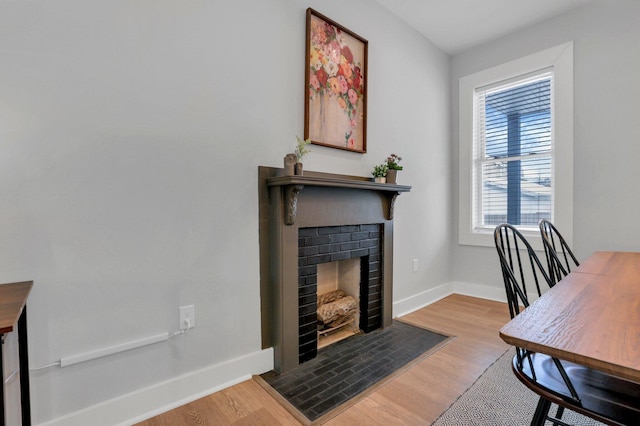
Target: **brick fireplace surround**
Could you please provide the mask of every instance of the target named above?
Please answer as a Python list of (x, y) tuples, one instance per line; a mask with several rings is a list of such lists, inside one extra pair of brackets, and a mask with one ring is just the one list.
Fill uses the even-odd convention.
[(260, 248), (262, 347), (274, 347), (274, 364), (276, 372), (286, 372), (317, 355), (316, 301), (318, 264), (348, 258), (360, 258), (360, 328), (364, 333), (392, 324), (393, 239), (393, 213), (395, 201), (399, 194), (410, 190), (409, 186), (373, 183), (367, 178), (305, 171), (304, 176), (283, 176), (283, 169), (259, 166)]
[(317, 328), (317, 285), (318, 281), (317, 264), (355, 258), (360, 258), (359, 328), (366, 333), (382, 327), (382, 284), (381, 267), (382, 253), (381, 244), (383, 237), (380, 224), (360, 224), (352, 225), (322, 227), (300, 228), (298, 242), (299, 251), (298, 262), (298, 312), (299, 362), (302, 363), (317, 356), (318, 337)]

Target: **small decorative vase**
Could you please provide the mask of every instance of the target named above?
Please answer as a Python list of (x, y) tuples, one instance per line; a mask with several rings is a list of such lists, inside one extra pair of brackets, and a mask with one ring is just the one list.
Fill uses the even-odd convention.
[(295, 175), (302, 176), (303, 174), (303, 163), (299, 162), (298, 162), (296, 163), (295, 164)]
[(386, 183), (386, 177), (374, 177), (374, 181), (377, 183)]
[(296, 161), (296, 155), (294, 154), (287, 154), (284, 158), (284, 175), (287, 176), (293, 176), (294, 174), (295, 167)]
[(386, 183), (395, 184), (396, 184), (397, 180), (397, 174), (398, 170), (393, 169), (389, 169), (388, 171), (387, 169), (386, 182)]

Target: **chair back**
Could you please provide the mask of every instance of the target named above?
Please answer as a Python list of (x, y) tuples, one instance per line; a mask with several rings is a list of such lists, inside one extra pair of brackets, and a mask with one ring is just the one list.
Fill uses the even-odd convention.
[[(555, 284), (550, 278), (531, 245), (522, 234), (513, 226), (509, 224), (500, 224), (495, 228), (494, 235), (495, 245), (499, 256), (511, 319), (520, 313), (521, 307), (527, 308), (530, 304), (530, 296), (534, 295), (541, 296), (543, 287), (551, 288)], [(560, 375), (564, 387), (553, 386), (553, 389), (537, 381), (533, 359), (536, 353), (517, 347), (514, 368), (524, 376), (528, 377), (536, 384), (528, 384), (532, 388), (541, 389), (579, 401), (577, 394), (563, 367), (558, 359), (549, 357)]]
[[(516, 352), (512, 365), (515, 376), (527, 387), (540, 396), (531, 424), (542, 426), (549, 420), (555, 425), (568, 425), (561, 420), (565, 408), (590, 417), (607, 424), (640, 424), (640, 384), (624, 380), (600, 371), (557, 359), (549, 355), (534, 352), (515, 346)], [(511, 224), (502, 224), (495, 227), (494, 238), (500, 262), (511, 318), (519, 314), (522, 307), (529, 307), (530, 295), (535, 294), (540, 297), (544, 286), (552, 287), (556, 282), (552, 280), (525, 237)], [(565, 269), (555, 251), (546, 251), (554, 248), (549, 237), (549, 246), (545, 246), (548, 262), (555, 262), (550, 270), (559, 279), (568, 273), (570, 266)], [(557, 247), (577, 265), (577, 261), (566, 244), (553, 225), (546, 220), (544, 226), (559, 237)], [(558, 404), (558, 409), (555, 418), (549, 414), (552, 403)], [(543, 225), (541, 220), (540, 227), (542, 233)]]
[(494, 236), (495, 244), (499, 257), (510, 312), (512, 320), (520, 312), (521, 306), (528, 307), (530, 298), (534, 295), (541, 297), (544, 286), (551, 287), (553, 283), (532, 247), (523, 235), (513, 226), (509, 224), (502, 224), (495, 227)]
[(548, 219), (542, 219), (539, 223), (539, 227), (545, 252), (550, 279), (555, 284), (579, 265), (579, 262), (569, 246), (561, 234), (553, 224)]

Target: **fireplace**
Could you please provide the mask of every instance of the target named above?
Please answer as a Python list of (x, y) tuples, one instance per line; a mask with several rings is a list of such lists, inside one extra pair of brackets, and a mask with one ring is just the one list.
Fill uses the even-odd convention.
[(381, 224), (358, 224), (358, 225), (300, 228), (298, 235), (298, 292), (299, 362), (301, 363), (315, 357), (317, 353), (318, 339), (317, 300), (318, 292), (318, 267), (324, 263), (356, 258), (359, 262), (359, 276), (356, 294), (349, 294), (359, 301), (358, 322), (359, 331), (367, 332), (380, 328), (382, 324), (382, 302), (383, 298), (381, 260), (383, 254), (381, 247), (383, 236)]
[(392, 317), (393, 241), (393, 213), (395, 201), (399, 194), (411, 190), (408, 186), (375, 183), (366, 178), (305, 171), (305, 176), (282, 176), (282, 169), (259, 167), (262, 342), (263, 348), (274, 347), (274, 368), (279, 372), (287, 371), (316, 356), (318, 348), (317, 302), (318, 290), (318, 268), (326, 263), (353, 258), (359, 265), (358, 302), (357, 327), (365, 333), (390, 325)]

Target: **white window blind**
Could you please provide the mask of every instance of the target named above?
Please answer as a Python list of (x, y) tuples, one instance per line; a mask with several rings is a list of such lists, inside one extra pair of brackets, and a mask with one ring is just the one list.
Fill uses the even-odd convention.
[(551, 69), (475, 89), (474, 122), (473, 229), (493, 228), (498, 224), (505, 222), (524, 227), (536, 227), (541, 218), (553, 219), (553, 123), (553, 74)]

